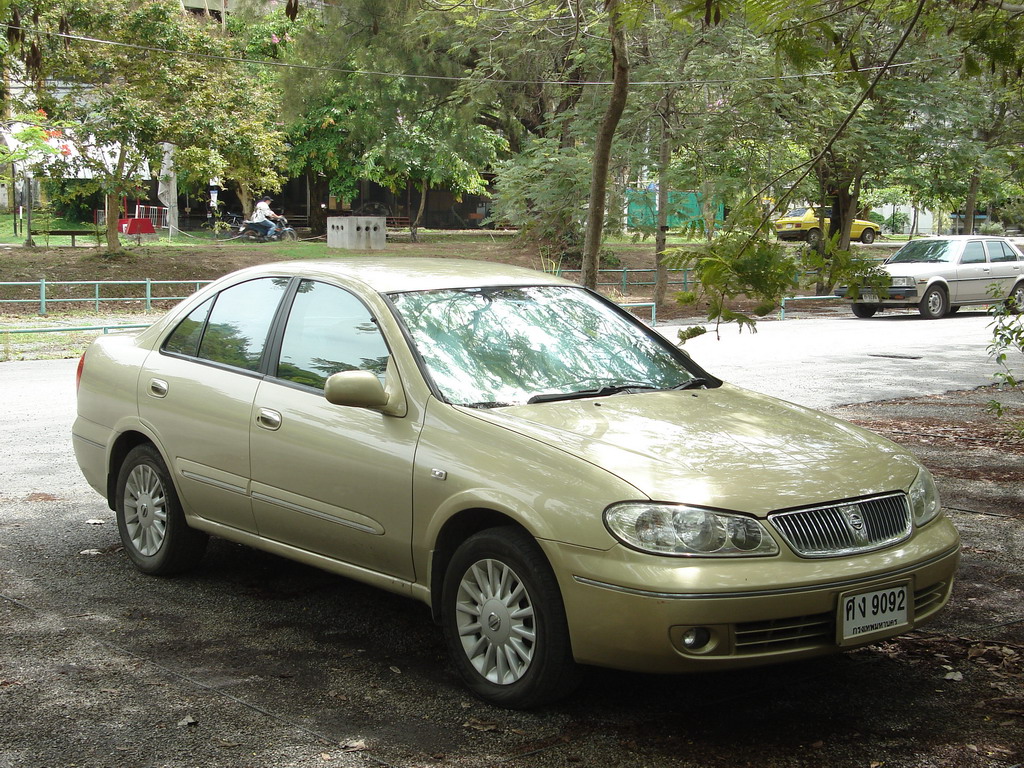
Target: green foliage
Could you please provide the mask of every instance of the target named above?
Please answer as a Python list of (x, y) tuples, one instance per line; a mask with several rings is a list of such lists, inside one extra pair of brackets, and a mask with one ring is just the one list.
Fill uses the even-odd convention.
[[(733, 231), (716, 238), (701, 250), (669, 249), (666, 261), (669, 268), (690, 268), (700, 286), (699, 291), (681, 294), (677, 297), (683, 304), (691, 304), (702, 298), (708, 300), (708, 318), (716, 323), (716, 335), (722, 323), (736, 323), (740, 329), (756, 330), (756, 316), (764, 316), (779, 306), (782, 298), (796, 287), (797, 264), (786, 248), (774, 240), (740, 231)], [(733, 308), (741, 297), (755, 305), (749, 314)]]
[(978, 227), (979, 233), (983, 235), (1003, 235), (1005, 232), (1003, 224), (997, 221), (986, 221)]
[(590, 158), (587, 153), (576, 147), (562, 148), (556, 139), (534, 139), (521, 155), (499, 164), (492, 217), (494, 221), (519, 227), (522, 237), (547, 245), (559, 254), (578, 249), (582, 241), (583, 225), (586, 214), (585, 203), (589, 189)]
[[(1024, 362), (1024, 307), (1019, 307), (1010, 300), (1004, 300), (997, 285), (990, 292), (994, 300), (990, 313), (993, 319), (991, 326), (993, 330), (992, 341), (989, 345), (988, 350), (998, 369), (993, 375), (1001, 388), (1013, 390), (1024, 398), (1024, 381), (1014, 373)], [(1008, 423), (1008, 430), (1020, 439), (1024, 439), (1024, 419), (1019, 418)], [(989, 404), (989, 411), (1001, 418), (1008, 417), (1008, 410), (998, 401), (993, 400)]]
[(93, 211), (102, 208), (102, 199), (94, 183), (88, 180), (70, 179), (42, 179), (42, 188), (50, 203), (50, 210), (58, 217), (70, 222), (93, 224)]
[(890, 233), (898, 233), (902, 231), (909, 221), (910, 217), (904, 212), (894, 209), (890, 216), (886, 218), (884, 223)]

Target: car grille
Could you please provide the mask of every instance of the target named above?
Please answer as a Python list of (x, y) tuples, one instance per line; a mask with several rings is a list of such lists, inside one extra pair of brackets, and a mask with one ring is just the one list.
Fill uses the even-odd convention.
[[(735, 625), (735, 654), (741, 656), (770, 654), (787, 651), (809, 650), (835, 645), (836, 629), (835, 611), (819, 614), (754, 622), (739, 623)], [(920, 621), (942, 606), (950, 587), (949, 582), (940, 582), (917, 591), (914, 595), (914, 622)]]
[(902, 541), (910, 535), (913, 526), (906, 494), (894, 493), (887, 495), (852, 501), (835, 503), (825, 506), (770, 514), (768, 518), (792, 549), (800, 556), (818, 558), (848, 555), (874, 550)]

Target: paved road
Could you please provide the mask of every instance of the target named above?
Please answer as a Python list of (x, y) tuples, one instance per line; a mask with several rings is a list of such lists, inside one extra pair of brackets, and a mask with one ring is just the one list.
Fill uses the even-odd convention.
[[(713, 331), (685, 343), (685, 349), (708, 371), (738, 385), (815, 408), (969, 389), (993, 383), (994, 365), (986, 351), (991, 339), (990, 318), (983, 312), (962, 311), (956, 315), (936, 321), (923, 320), (916, 314), (886, 314), (864, 321), (851, 316), (832, 319), (793, 319), (758, 322), (756, 333), (738, 333), (735, 327), (722, 327), (720, 340)], [(677, 329), (665, 326), (658, 329), (675, 341)]]

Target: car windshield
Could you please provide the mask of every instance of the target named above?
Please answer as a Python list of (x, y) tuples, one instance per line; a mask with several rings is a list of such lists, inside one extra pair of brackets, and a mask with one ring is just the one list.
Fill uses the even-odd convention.
[(586, 290), (569, 286), (516, 286), (401, 293), (390, 295), (432, 380), (445, 399), (458, 405), (493, 407), (636, 390), (684, 388), (707, 383), (685, 368), (683, 355)]
[(921, 263), (950, 263), (954, 261), (959, 250), (955, 242), (947, 240), (917, 240), (909, 242), (905, 245), (884, 263), (888, 264)]

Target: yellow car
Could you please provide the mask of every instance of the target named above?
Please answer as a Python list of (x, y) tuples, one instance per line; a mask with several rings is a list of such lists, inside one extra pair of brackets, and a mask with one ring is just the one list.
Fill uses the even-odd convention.
[(845, 650), (910, 631), (939, 613), (950, 597), (961, 546), (928, 470), (904, 449), (850, 423), (726, 384), (618, 306), (578, 285), (533, 270), (461, 260), (387, 257), (274, 263), (228, 275), (195, 294), (137, 336), (103, 336), (81, 358), (73, 444), (84, 477), (114, 508), (126, 556), (144, 573), (169, 575), (197, 565), (212, 534), (423, 601), (441, 626), (452, 664), (472, 691), (491, 703), (516, 708), (534, 707), (571, 691), (584, 664), (647, 672), (704, 672), (806, 658)]
[[(802, 207), (792, 209), (774, 223), (779, 240), (799, 240), (806, 241), (812, 247), (817, 245), (820, 240), (822, 233), (818, 209), (811, 207)], [(855, 219), (851, 229), (851, 241), (858, 240), (866, 244), (873, 243), (879, 233), (879, 228), (877, 224), (867, 220)], [(831, 208), (825, 210), (824, 226), (827, 231), (830, 220)]]

